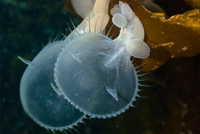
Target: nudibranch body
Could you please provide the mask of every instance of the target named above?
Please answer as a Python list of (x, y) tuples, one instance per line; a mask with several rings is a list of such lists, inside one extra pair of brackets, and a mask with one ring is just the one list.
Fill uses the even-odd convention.
[[(57, 61), (55, 65), (54, 71), (55, 81), (58, 88), (65, 98), (75, 107), (85, 114), (94, 117), (100, 118), (104, 118), (113, 117), (125, 111), (131, 105), (135, 98), (137, 94), (138, 88), (138, 77), (136, 72), (130, 60), (130, 55), (134, 56), (138, 58), (145, 58), (149, 56), (149, 47), (142, 41), (144, 37), (144, 31), (141, 23), (137, 17), (126, 3), (120, 2), (121, 6), (116, 4), (115, 8), (121, 9), (121, 13), (114, 13), (112, 20), (114, 24), (121, 28), (120, 36), (114, 40), (111, 39), (104, 35), (98, 33), (90, 32), (86, 32), (83, 34), (81, 34), (71, 41), (62, 51), (59, 55)], [(97, 24), (95, 29), (100, 29)], [(135, 32), (138, 30), (142, 31), (139, 33)], [(124, 24), (124, 20), (126, 20), (126, 24)]]
[(23, 75), (20, 85), (20, 94), (21, 100), (23, 107), (26, 112), (35, 122), (44, 127), (48, 129), (60, 130), (69, 128), (75, 125), (79, 122), (84, 118), (84, 114), (76, 109), (72, 106), (59, 94), (53, 88), (55, 84), (53, 74), (53, 68), (56, 61), (58, 55), (63, 45), (63, 41), (57, 41), (47, 45), (34, 59), (29, 65)]
[[(20, 95), (23, 107), (28, 115), (38, 124), (48, 129), (55, 130), (61, 130), (71, 128), (81, 121), (86, 116), (90, 116), (94, 118), (108, 118), (117, 116), (126, 110), (131, 106), (137, 95), (138, 89), (138, 76), (136, 71), (130, 60), (131, 55), (132, 56), (143, 59), (149, 56), (150, 48), (143, 42), (144, 36), (144, 30), (142, 24), (138, 18), (127, 4), (120, 1), (111, 11), (113, 24), (122, 29), (121, 30), (119, 36), (113, 40), (105, 35), (105, 29), (110, 17), (108, 15), (108, 10), (109, 0), (97, 0), (92, 2), (91, 0), (81, 1), (73, 0), (72, 3), (77, 13), (84, 18), (83, 22), (63, 40), (50, 43), (39, 53), (29, 65), (22, 78), (20, 86)], [(84, 8), (81, 8), (82, 4)]]

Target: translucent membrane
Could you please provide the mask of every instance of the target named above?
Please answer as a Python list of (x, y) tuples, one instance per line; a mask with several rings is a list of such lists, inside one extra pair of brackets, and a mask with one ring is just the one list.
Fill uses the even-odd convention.
[(112, 19), (112, 21), (117, 27), (122, 28), (126, 26), (127, 24), (127, 18), (123, 15), (119, 13), (118, 13), (114, 14), (114, 15)]
[(121, 9), (119, 7), (115, 7), (113, 8), (112, 8), (110, 12), (112, 16), (116, 14), (117, 13), (121, 13)]
[(128, 20), (129, 18), (129, 20), (134, 16), (132, 14), (133, 12), (129, 6), (128, 4), (123, 4), (121, 8), (122, 12), (123, 15), (127, 17)]
[(65, 100), (63, 96), (56, 90), (56, 86), (54, 81), (53, 72), (54, 65), (58, 54), (61, 50), (64, 45), (64, 41), (58, 41), (49, 44), (42, 50), (30, 64), (23, 75), (20, 86), (20, 95), (22, 104), (24, 109), (29, 116), (37, 123), (45, 128), (59, 130), (68, 128), (76, 124), (84, 118), (84, 114), (77, 110)]
[(138, 81), (136, 72), (133, 67), (130, 61), (130, 55), (127, 56), (127, 52), (125, 50), (125, 46), (121, 46), (113, 43), (113, 41), (105, 36), (99, 34), (93, 33), (86, 33), (79, 36), (72, 41), (71, 41), (69, 45), (65, 47), (59, 55), (57, 61), (55, 65), (55, 81), (60, 91), (69, 102), (78, 109), (88, 115), (99, 118), (103, 118), (112, 117), (117, 115), (125, 111), (131, 105), (135, 98), (137, 94), (138, 88)]
[(148, 45), (143, 41), (139, 39), (132, 39), (127, 43), (126, 48), (126, 49), (129, 53), (130, 54), (135, 57), (138, 58), (143, 59), (147, 58), (150, 54), (150, 49)]

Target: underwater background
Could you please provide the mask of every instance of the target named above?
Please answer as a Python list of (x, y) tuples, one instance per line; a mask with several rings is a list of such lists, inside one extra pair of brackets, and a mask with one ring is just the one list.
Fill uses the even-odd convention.
[[(61, 32), (67, 36), (70, 32), (67, 23), (73, 28), (69, 19), (70, 17), (76, 26), (80, 23), (80, 20), (68, 12), (62, 0), (6, 0), (0, 0), (0, 134), (41, 134), (52, 133), (36, 124), (24, 111), (21, 104), (19, 93), (19, 86), (22, 75), (27, 66), (16, 57), (20, 56), (31, 61), (49, 41), (59, 37), (62, 38)], [(165, 134), (200, 134), (200, 65), (200, 56), (199, 55), (191, 57), (171, 59), (164, 65), (145, 76), (146, 80), (143, 84), (152, 85), (149, 87), (140, 87), (141, 92), (138, 94), (142, 97), (133, 103), (135, 107), (131, 107), (124, 113), (114, 118), (106, 119), (86, 119), (85, 123), (75, 128), (82, 134)], [(183, 2), (183, 0), (159, 0), (154, 1), (163, 8), (168, 16), (184, 12), (193, 9), (192, 7)], [(74, 133), (78, 133), (76, 131), (72, 130)], [(55, 133), (63, 133), (59, 131)]]

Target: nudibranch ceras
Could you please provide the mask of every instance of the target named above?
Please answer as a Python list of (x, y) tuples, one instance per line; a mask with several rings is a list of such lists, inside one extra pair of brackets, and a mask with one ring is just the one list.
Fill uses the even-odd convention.
[[(96, 8), (95, 6), (97, 2), (97, 8), (101, 8), (94, 14), (98, 16), (96, 20), (91, 22), (98, 24), (98, 20), (107, 19), (102, 21), (101, 25), (95, 25), (95, 27), (88, 32), (87, 30), (72, 40), (60, 53), (55, 64), (54, 73), (55, 81), (58, 89), (64, 97), (66, 99), (77, 109), (85, 114), (95, 118), (105, 118), (114, 117), (123, 112), (131, 106), (137, 95), (138, 87), (138, 76), (136, 71), (130, 60), (131, 55), (132, 56), (143, 59), (148, 57), (150, 50), (147, 44), (143, 41), (144, 37), (144, 30), (141, 22), (131, 9), (128, 4), (121, 2), (121, 1), (111, 9), (112, 16), (112, 22), (121, 29), (119, 36), (113, 40), (103, 34), (100, 34), (101, 28), (105, 26), (108, 17), (104, 15), (100, 15), (104, 10), (106, 5), (101, 4), (109, 1), (106, 0), (96, 0), (94, 7), (94, 12)], [(89, 19), (88, 23), (90, 28), (93, 26), (91, 26)]]
[[(106, 26), (109, 20), (108, 11), (109, 0), (96, 0), (94, 4), (91, 0), (82, 1), (78, 1), (73, 0), (72, 3), (77, 13), (84, 18), (83, 22), (63, 40), (50, 43), (37, 55), (31, 63), (25, 62), (29, 65), (23, 75), (20, 86), (20, 95), (23, 107), (26, 113), (37, 123), (41, 126), (53, 130), (62, 130), (70, 128), (76, 125), (87, 115), (94, 117), (101, 118), (115, 117), (129, 108), (137, 96), (138, 86), (138, 76), (136, 71), (130, 60), (131, 55), (137, 58), (145, 58), (149, 56), (149, 47), (142, 41), (144, 37), (144, 30), (142, 25), (138, 18), (127, 4), (120, 1), (111, 11), (113, 23), (121, 29), (120, 34), (117, 38), (113, 40), (104, 35)], [(81, 8), (79, 7), (86, 4), (85, 8)]]

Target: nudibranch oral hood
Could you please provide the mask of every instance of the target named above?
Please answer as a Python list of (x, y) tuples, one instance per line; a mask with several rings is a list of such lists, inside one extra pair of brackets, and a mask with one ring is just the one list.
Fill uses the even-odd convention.
[(32, 62), (21, 59), (29, 65), (23, 75), (20, 86), (20, 95), (23, 107), (27, 114), (39, 125), (52, 130), (61, 130), (71, 128), (81, 121), (86, 116), (90, 116), (94, 118), (108, 118), (117, 116), (126, 110), (131, 106), (137, 95), (138, 89), (138, 75), (130, 59), (131, 56), (143, 59), (148, 57), (150, 50), (147, 44), (143, 41), (144, 37), (144, 30), (141, 22), (131, 9), (128, 4), (121, 2), (121, 1), (111, 9), (112, 19), (113, 24), (121, 29), (119, 36), (113, 40), (104, 33), (109, 20), (108, 10), (109, 0), (86, 0), (80, 1), (76, 0), (72, 0), (72, 4), (77, 14), (84, 18), (83, 22), (76, 28), (63, 40), (57, 41), (50, 43), (36, 56)]

